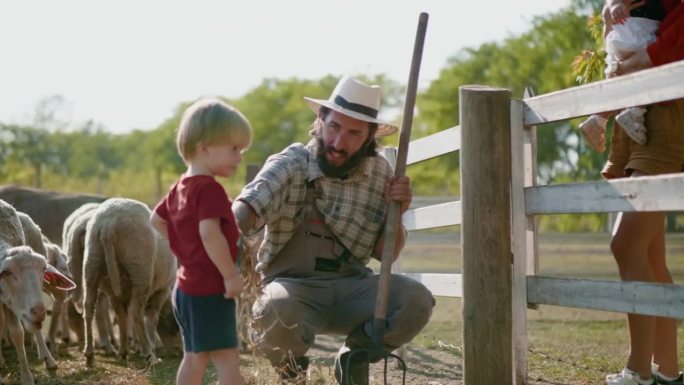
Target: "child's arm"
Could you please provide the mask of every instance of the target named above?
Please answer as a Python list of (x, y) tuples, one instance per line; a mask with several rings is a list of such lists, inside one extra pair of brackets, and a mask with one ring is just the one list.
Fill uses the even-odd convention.
[(220, 228), (220, 222), (219, 218), (202, 219), (199, 224), (199, 231), (202, 243), (209, 257), (222, 275), (224, 280), (225, 292), (224, 296), (227, 298), (235, 298), (242, 292), (243, 288), (242, 280), (236, 268), (231, 255), (228, 243)]
[(159, 216), (156, 212), (153, 212), (150, 217), (150, 223), (154, 229), (155, 229), (166, 239), (168, 239), (168, 230), (166, 221)]
[(604, 10), (604, 20), (606, 20), (606, 11), (609, 16), (612, 24), (622, 24), (630, 16), (629, 11), (623, 0), (606, 0)]
[(605, 40), (608, 34), (612, 31), (613, 27), (613, 22), (608, 4), (607, 5), (607, 1), (602, 10), (602, 17), (604, 22), (603, 29), (603, 38), (605, 42)]

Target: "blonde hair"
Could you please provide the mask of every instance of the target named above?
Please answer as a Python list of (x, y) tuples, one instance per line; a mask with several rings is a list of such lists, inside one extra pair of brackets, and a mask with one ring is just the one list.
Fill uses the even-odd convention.
[(200, 99), (187, 108), (184, 112), (177, 132), (176, 143), (179, 154), (185, 162), (193, 158), (197, 150), (197, 145), (201, 143), (211, 144), (225, 142), (246, 148), (251, 145), (252, 131), (249, 121), (239, 110), (218, 99)]

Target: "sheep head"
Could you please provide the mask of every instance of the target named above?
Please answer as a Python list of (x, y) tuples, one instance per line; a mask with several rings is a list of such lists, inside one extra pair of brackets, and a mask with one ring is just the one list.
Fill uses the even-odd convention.
[(42, 282), (46, 280), (50, 284), (62, 289), (68, 290), (76, 285), (53, 267), (47, 264), (45, 257), (36, 253), (29, 246), (20, 246), (7, 249), (0, 258), (0, 300), (21, 322), (25, 330), (32, 331), (40, 330), (46, 315), (46, 311), (42, 295)]

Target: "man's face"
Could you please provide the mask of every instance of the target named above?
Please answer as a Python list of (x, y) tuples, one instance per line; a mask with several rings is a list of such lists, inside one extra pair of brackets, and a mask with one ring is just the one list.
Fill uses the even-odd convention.
[(318, 162), (321, 169), (326, 176), (335, 177), (343, 176), (356, 167), (361, 161), (366, 153), (365, 149), (369, 141), (369, 123), (367, 122), (355, 119), (335, 111), (330, 111), (323, 122), (320, 132)]

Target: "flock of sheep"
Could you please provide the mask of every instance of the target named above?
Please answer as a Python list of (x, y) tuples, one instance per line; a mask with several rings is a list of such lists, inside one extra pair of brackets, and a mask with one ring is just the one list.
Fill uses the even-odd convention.
[[(176, 260), (166, 242), (149, 225), (150, 209), (141, 202), (124, 198), (106, 198), (89, 195), (65, 194), (8, 186), (0, 188), (0, 332), (8, 336), (17, 352), (22, 385), (35, 384), (29, 369), (24, 343), (24, 331), (34, 334), (39, 356), (49, 371), (58, 367), (50, 351), (56, 348), (58, 330), (66, 344), (70, 343), (71, 329), (77, 335), (79, 346), (83, 347), (87, 366), (94, 366), (94, 347), (92, 321), (96, 317), (100, 345), (107, 353), (116, 354), (110, 308), (114, 313), (119, 332), (119, 355), (125, 359), (132, 341), (149, 364), (157, 361), (155, 350), (161, 343), (157, 327), (162, 309), (168, 307), (176, 269)], [(48, 312), (43, 301), (43, 291), (53, 298), (51, 319), (47, 336), (43, 336), (42, 325)], [(175, 329), (164, 342), (177, 346), (180, 339)], [(0, 366), (5, 364), (0, 350)]]

